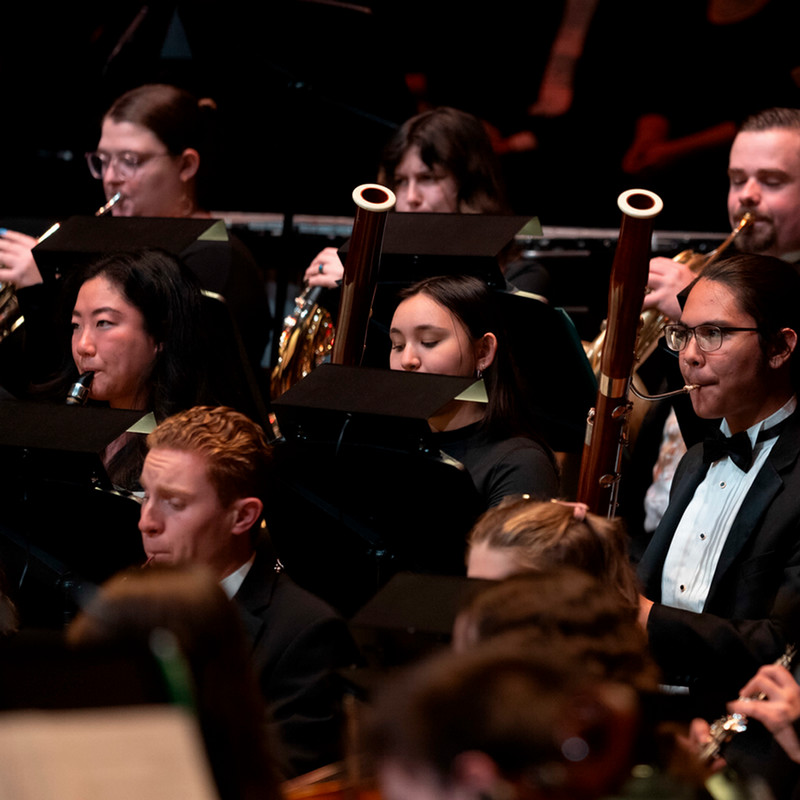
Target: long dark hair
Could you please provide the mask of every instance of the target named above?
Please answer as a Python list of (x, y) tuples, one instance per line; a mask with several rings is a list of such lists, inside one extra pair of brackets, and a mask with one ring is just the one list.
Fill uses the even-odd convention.
[(401, 291), (399, 297), (401, 302), (420, 293), (426, 295), (453, 314), (464, 327), (473, 341), (490, 332), (496, 336), (498, 345), (494, 361), (482, 372), (488, 398), (488, 403), (483, 425), (494, 436), (501, 438), (517, 435), (525, 435), (537, 440), (546, 452), (551, 453), (541, 435), (537, 422), (520, 401), (519, 380), (518, 371), (508, 341), (508, 336), (493, 298), (492, 290), (480, 279), (467, 275), (448, 275), (424, 279)]
[[(146, 331), (160, 347), (147, 382), (147, 405), (159, 421), (178, 411), (198, 404), (207, 395), (208, 385), (203, 359), (201, 308), (201, 293), (195, 278), (178, 260), (163, 250), (151, 248), (104, 256), (71, 276), (65, 292), (64, 319), (72, 312), (80, 288), (87, 281), (101, 275), (118, 289), (126, 300), (138, 309), (143, 316)], [(73, 363), (70, 372), (73, 381), (76, 370)]]
[(440, 107), (422, 113), (406, 121), (388, 143), (384, 151), (379, 179), (393, 190), (395, 170), (410, 149), (418, 146), (421, 160), (430, 168), (440, 165), (452, 174), (458, 187), (459, 212), (464, 213), (507, 213), (508, 209), (499, 164), (487, 133), (480, 121), (470, 114), (450, 107)]

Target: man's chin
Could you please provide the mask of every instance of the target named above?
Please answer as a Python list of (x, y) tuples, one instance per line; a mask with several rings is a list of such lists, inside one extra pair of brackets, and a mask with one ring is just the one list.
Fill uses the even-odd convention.
[(743, 253), (758, 254), (768, 254), (773, 249), (775, 242), (774, 230), (771, 226), (762, 230), (756, 229), (750, 229), (741, 233), (738, 237), (736, 242), (737, 250)]

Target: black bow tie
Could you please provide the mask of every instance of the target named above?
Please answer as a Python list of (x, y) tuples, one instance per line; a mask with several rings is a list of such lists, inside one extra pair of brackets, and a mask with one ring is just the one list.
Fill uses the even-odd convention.
[(749, 437), (746, 432), (742, 431), (727, 438), (721, 431), (717, 430), (714, 434), (707, 437), (704, 442), (703, 459), (704, 464), (710, 464), (726, 456), (730, 457), (734, 464), (744, 472), (748, 471), (752, 464), (752, 447)]
[[(721, 431), (717, 430), (706, 438), (703, 445), (703, 464), (710, 464), (726, 456), (730, 457), (731, 461), (744, 472), (748, 472), (752, 465), (753, 455), (750, 439), (745, 431), (741, 431), (728, 438)], [(787, 420), (785, 420), (768, 429), (764, 429), (758, 434), (757, 442), (761, 442), (778, 436)]]

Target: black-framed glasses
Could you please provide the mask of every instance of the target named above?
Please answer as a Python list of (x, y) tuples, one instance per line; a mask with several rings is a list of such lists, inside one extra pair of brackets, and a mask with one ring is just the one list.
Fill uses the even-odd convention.
[(721, 326), (706, 324), (696, 326), (692, 328), (680, 323), (670, 323), (665, 326), (665, 337), (667, 345), (672, 351), (681, 352), (687, 345), (693, 335), (699, 349), (704, 352), (712, 352), (720, 349), (725, 334), (733, 332), (748, 331), (759, 331), (758, 327), (741, 327)]
[(130, 151), (125, 151), (114, 154), (97, 151), (85, 154), (90, 173), (94, 179), (102, 179), (110, 164), (115, 163), (119, 176), (124, 179), (129, 179), (133, 177), (141, 166), (151, 159), (162, 157), (171, 157), (171, 153), (141, 153)]

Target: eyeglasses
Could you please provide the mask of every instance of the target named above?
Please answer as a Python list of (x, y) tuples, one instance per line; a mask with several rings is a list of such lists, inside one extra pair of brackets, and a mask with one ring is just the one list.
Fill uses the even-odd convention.
[(116, 164), (117, 174), (124, 179), (129, 179), (133, 177), (141, 166), (152, 159), (160, 157), (171, 157), (171, 153), (138, 153), (130, 151), (124, 151), (120, 153), (112, 154), (97, 152), (86, 153), (86, 158), (90, 173), (96, 179), (102, 179), (106, 171), (112, 163)]
[(667, 345), (671, 350), (679, 352), (685, 349), (693, 334), (698, 347), (702, 352), (712, 352), (720, 349), (724, 334), (742, 331), (758, 331), (760, 328), (748, 327), (730, 327), (705, 324), (691, 328), (680, 323), (673, 323), (665, 326), (665, 336)]

